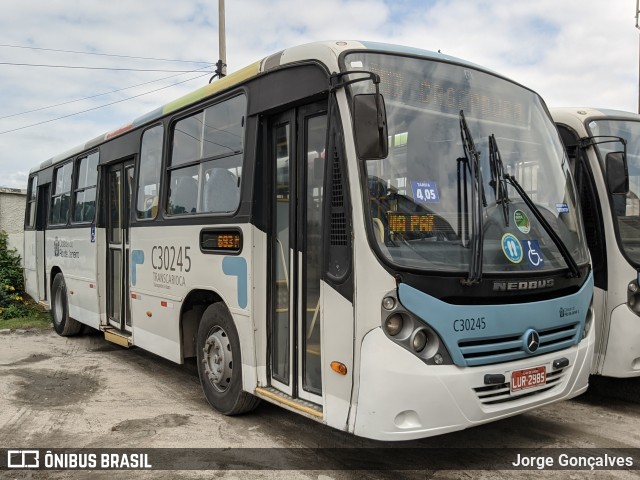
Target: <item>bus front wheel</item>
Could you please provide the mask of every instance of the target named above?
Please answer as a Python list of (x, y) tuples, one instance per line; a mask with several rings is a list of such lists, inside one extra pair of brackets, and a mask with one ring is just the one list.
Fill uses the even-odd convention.
[(224, 305), (220, 303), (216, 303), (209, 306), (203, 314), (198, 328), (197, 343), (197, 360), (199, 377), (205, 396), (210, 404), (217, 410), (226, 415), (235, 415), (251, 411), (257, 406), (260, 400), (254, 396), (242, 390), (242, 369), (239, 337), (235, 326), (230, 314)]
[(63, 275), (59, 272), (54, 278), (51, 290), (52, 295), (51, 312), (53, 326), (56, 332), (62, 336), (71, 336), (76, 335), (81, 331), (82, 327), (81, 323), (69, 317), (68, 301), (66, 285)]

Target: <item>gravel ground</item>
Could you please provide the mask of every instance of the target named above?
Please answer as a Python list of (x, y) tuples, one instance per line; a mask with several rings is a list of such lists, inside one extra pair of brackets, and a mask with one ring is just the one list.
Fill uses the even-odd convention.
[[(590, 390), (579, 398), (542, 408), (530, 413), (460, 432), (401, 444), (369, 441), (333, 429), (264, 402), (252, 414), (236, 417), (224, 417), (209, 407), (201, 391), (195, 364), (177, 365), (137, 348), (125, 349), (107, 342), (98, 333), (72, 338), (62, 338), (49, 331), (0, 334), (0, 448), (182, 448), (243, 449), (272, 447), (298, 465), (306, 463), (335, 465), (330, 450), (313, 450), (317, 448), (340, 449), (355, 447), (379, 447), (377, 461), (383, 464), (394, 459), (394, 448), (478, 448), (505, 449), (578, 448), (620, 449), (640, 447), (640, 380), (618, 380), (593, 378)], [(324, 470), (271, 470), (91, 471), (91, 478), (240, 478), (244, 480), (259, 478), (349, 479), (354, 478), (417, 478), (426, 479), (473, 478), (488, 479), (539, 478), (540, 471), (465, 470), (462, 457), (459, 470), (374, 471)], [(88, 471), (0, 471), (0, 477), (23, 479), (46, 479), (87, 478)], [(545, 478), (638, 478), (635, 471), (545, 471)], [(634, 457), (636, 463), (640, 462), (639, 450)]]

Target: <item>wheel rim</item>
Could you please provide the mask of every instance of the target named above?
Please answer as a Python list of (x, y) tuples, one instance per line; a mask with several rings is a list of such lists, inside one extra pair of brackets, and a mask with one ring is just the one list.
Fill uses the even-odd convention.
[(204, 372), (214, 388), (220, 392), (226, 391), (230, 385), (233, 365), (233, 356), (231, 346), (228, 335), (220, 326), (216, 326), (210, 332), (203, 349), (203, 358)]
[(55, 299), (53, 313), (54, 311), (54, 316), (53, 321), (58, 325), (61, 323), (63, 315), (63, 297), (62, 290), (63, 289), (59, 288), (55, 290), (54, 301)]

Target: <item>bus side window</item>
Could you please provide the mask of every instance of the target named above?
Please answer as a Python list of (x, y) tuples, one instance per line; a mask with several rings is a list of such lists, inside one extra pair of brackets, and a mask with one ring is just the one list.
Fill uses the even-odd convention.
[(69, 214), (71, 185), (73, 162), (69, 162), (57, 168), (54, 173), (54, 190), (51, 201), (51, 209), (50, 224), (55, 225), (64, 225), (68, 223)]
[(199, 213), (234, 213), (238, 207), (240, 200), (240, 176), (242, 172), (245, 119), (247, 101), (245, 95), (238, 95), (210, 106), (200, 112), (177, 121), (172, 130), (172, 149), (170, 161), (167, 167), (170, 185), (167, 212), (172, 215)]
[[(198, 185), (197, 181), (191, 176), (186, 175), (172, 178), (169, 202), (171, 214), (177, 214), (192, 213), (196, 212)], [(191, 173), (188, 168), (186, 173)]]
[(98, 151), (81, 158), (76, 162), (77, 168), (77, 184), (74, 193), (74, 210), (73, 221), (76, 223), (83, 223), (93, 221), (95, 213), (96, 187), (97, 181), (97, 169), (99, 158)]
[(141, 145), (136, 210), (138, 219), (151, 219), (155, 218), (157, 214), (161, 165), (163, 134), (163, 125), (158, 125), (145, 131), (142, 137)]
[(240, 193), (237, 176), (225, 168), (213, 168), (207, 172), (207, 177), (204, 188), (203, 199), (203, 212), (228, 212), (235, 211), (238, 205), (240, 198)]
[(27, 209), (25, 221), (25, 228), (31, 228), (35, 227), (36, 210), (37, 202), (37, 192), (38, 178), (35, 174), (30, 180), (27, 199)]

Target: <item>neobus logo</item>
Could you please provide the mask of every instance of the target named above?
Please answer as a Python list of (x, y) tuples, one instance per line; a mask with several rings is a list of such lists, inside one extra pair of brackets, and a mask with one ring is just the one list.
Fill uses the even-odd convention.
[(525, 281), (514, 282), (502, 281), (494, 281), (493, 286), (493, 291), (518, 291), (540, 289), (545, 288), (549, 288), (554, 286), (554, 279), (541, 279), (543, 280)]

